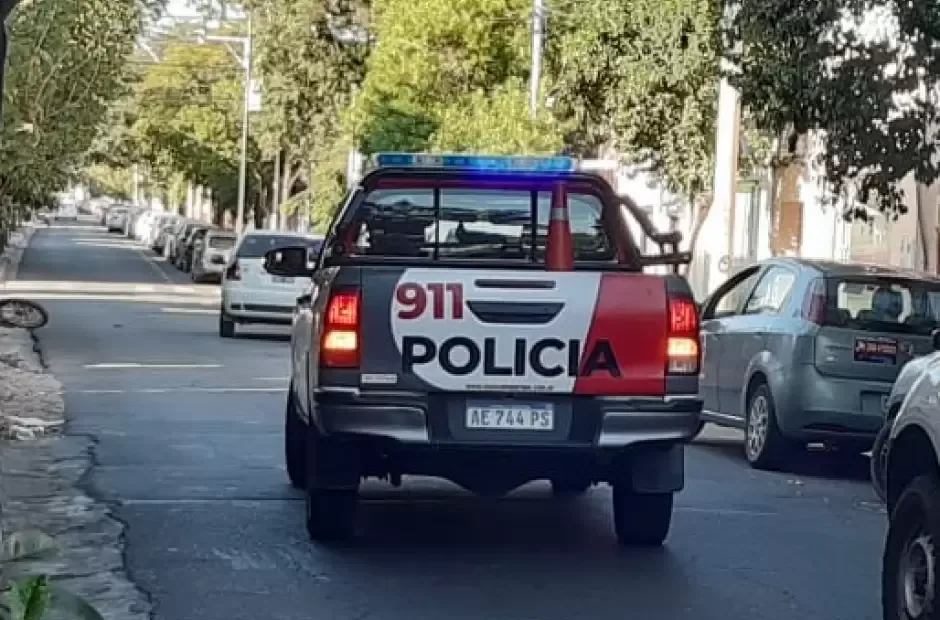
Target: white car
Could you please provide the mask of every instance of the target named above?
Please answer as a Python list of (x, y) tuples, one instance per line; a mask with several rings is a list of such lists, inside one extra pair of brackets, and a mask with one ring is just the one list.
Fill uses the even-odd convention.
[(890, 424), (890, 431), (886, 444), (885, 492), (889, 524), (883, 555), (882, 576), (882, 618), (889, 620), (934, 619), (940, 599), (940, 559), (936, 553), (940, 542), (940, 388), (940, 356), (931, 355), (911, 371), (915, 376), (895, 418)]
[(137, 240), (149, 245), (149, 241), (148, 237), (152, 221), (158, 214), (152, 211), (146, 211), (139, 217), (134, 224), (133, 237)]
[(126, 224), (127, 219), (129, 216), (129, 210), (125, 207), (116, 207), (108, 210), (105, 220), (105, 224), (109, 233), (116, 232), (122, 232)]
[(264, 256), (266, 252), (281, 247), (308, 245), (313, 252), (317, 252), (322, 242), (322, 237), (263, 230), (255, 230), (246, 233), (240, 240), (232, 258), (223, 273), (221, 285), (221, 304), (219, 320), (219, 336), (225, 338), (235, 337), (236, 325), (250, 323), (291, 325), (298, 298), (303, 294), (309, 285), (309, 278), (289, 278), (274, 276), (264, 270)]

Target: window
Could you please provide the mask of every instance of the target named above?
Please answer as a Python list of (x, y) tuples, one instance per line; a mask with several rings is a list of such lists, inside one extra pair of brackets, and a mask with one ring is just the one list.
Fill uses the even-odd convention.
[(266, 253), (271, 250), (286, 247), (305, 245), (314, 251), (318, 251), (322, 242), (318, 240), (307, 239), (299, 237), (283, 235), (250, 235), (246, 236), (237, 251), (236, 258), (263, 258)]
[(226, 250), (233, 248), (236, 241), (235, 237), (221, 236), (210, 236), (208, 242), (208, 246), (213, 249)]
[(734, 284), (727, 290), (721, 293), (713, 309), (711, 318), (720, 318), (735, 315), (741, 311), (746, 299), (757, 279), (758, 275), (757, 269), (745, 276)]
[(831, 278), (828, 283), (829, 310), (827, 314), (827, 325), (865, 331), (899, 333), (928, 336), (940, 326), (940, 283), (899, 278), (869, 277)]
[[(520, 190), (441, 188), (436, 203), (433, 189), (411, 190), (405, 189), (373, 190), (358, 208), (353, 252), (368, 255), (458, 259), (494, 259), (531, 262), (544, 262), (552, 193)], [(612, 261), (616, 258), (613, 246), (600, 221), (602, 205), (598, 198), (585, 194), (569, 194), (569, 217), (576, 260)]]
[(795, 274), (787, 269), (775, 266), (770, 268), (761, 279), (750, 298), (744, 310), (744, 314), (776, 314), (780, 312), (792, 288), (796, 278)]

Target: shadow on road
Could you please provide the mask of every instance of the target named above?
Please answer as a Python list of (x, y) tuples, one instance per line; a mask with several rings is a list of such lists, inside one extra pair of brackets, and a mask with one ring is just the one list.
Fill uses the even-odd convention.
[[(856, 453), (848, 453), (810, 448), (805, 451), (797, 451), (789, 462), (785, 473), (811, 478), (834, 480), (846, 480), (862, 482), (869, 480), (870, 460), (868, 456)], [(721, 437), (723, 438), (700, 438), (694, 444), (748, 467), (744, 456), (743, 439)]]

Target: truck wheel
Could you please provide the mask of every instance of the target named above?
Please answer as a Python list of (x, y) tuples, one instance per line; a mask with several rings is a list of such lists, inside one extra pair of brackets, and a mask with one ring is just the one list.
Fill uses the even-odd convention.
[(887, 494), (886, 488), (887, 464), (887, 440), (890, 434), (892, 426), (890, 422), (886, 422), (879, 432), (871, 449), (870, 468), (870, 476), (875, 493), (882, 502), (886, 502)]
[(219, 322), (219, 334), (221, 338), (234, 338), (236, 334), (236, 326), (234, 321), (227, 317), (223, 309), (220, 309)]
[(300, 417), (294, 391), (293, 381), (291, 381), (288, 394), (285, 416), (285, 462), (289, 480), (295, 489), (306, 489), (307, 463), (307, 426)]
[(333, 488), (320, 488), (317, 484), (317, 468), (319, 459), (328, 460), (324, 455), (318, 455), (318, 451), (329, 450), (329, 441), (321, 437), (312, 426), (307, 426), (307, 469), (306, 528), (311, 541), (341, 541), (351, 538), (355, 530), (355, 519), (358, 502), (358, 487), (337, 489)]
[(940, 544), (940, 489), (936, 480), (929, 476), (921, 476), (914, 479), (902, 493), (892, 513), (883, 558), (882, 581), (882, 596), (883, 616), (884, 620), (925, 620), (934, 617), (934, 610), (940, 599), (940, 556), (937, 549)]
[(747, 407), (745, 433), (745, 456), (750, 465), (756, 469), (771, 470), (781, 468), (792, 446), (780, 431), (777, 421), (775, 408), (769, 388), (764, 382), (754, 388), (748, 399)]
[(673, 510), (673, 493), (647, 494), (637, 493), (627, 483), (616, 483), (613, 492), (613, 517), (618, 543), (622, 546), (658, 546), (663, 544), (670, 529)]

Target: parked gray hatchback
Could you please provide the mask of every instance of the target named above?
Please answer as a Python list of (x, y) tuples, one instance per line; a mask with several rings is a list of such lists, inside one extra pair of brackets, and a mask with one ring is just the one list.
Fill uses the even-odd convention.
[(752, 466), (763, 469), (786, 468), (789, 459), (811, 443), (822, 442), (856, 454), (869, 450), (884, 421), (883, 407), (901, 367), (912, 358), (932, 351), (931, 335), (940, 317), (940, 280), (927, 274), (883, 267), (777, 257), (745, 268), (725, 282), (702, 307), (703, 362), (700, 383), (704, 403), (703, 420), (745, 430), (745, 456)]

